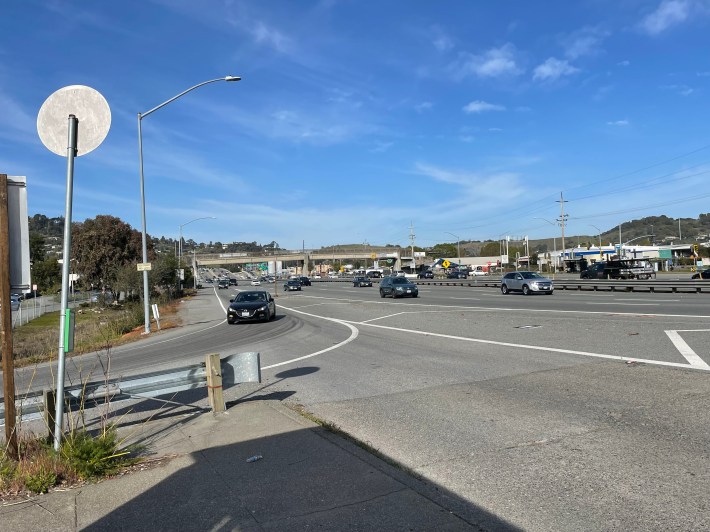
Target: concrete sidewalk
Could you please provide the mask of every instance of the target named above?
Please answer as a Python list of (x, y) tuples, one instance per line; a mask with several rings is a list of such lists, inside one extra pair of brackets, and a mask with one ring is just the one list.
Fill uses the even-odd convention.
[[(94, 484), (35, 497), (31, 500), (0, 507), (0, 530), (7, 531), (205, 530), (470, 530), (508, 529), (506, 525), (482, 513), (472, 522), (469, 514), (466, 521), (448, 509), (452, 506), (436, 487), (415, 479), (344, 439), (318, 426), (275, 401), (256, 400), (236, 404), (223, 414), (181, 410), (161, 419), (138, 423), (121, 431), (134, 430), (131, 439), (144, 443), (156, 457), (169, 457), (158, 465)], [(262, 455), (262, 459), (252, 462), (245, 461), (253, 455)]]

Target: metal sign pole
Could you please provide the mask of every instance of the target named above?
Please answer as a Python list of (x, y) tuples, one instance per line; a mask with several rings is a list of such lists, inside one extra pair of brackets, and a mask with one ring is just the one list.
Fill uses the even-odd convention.
[(78, 119), (73, 115), (69, 115), (68, 124), (67, 171), (66, 202), (64, 226), (61, 303), (59, 333), (58, 358), (56, 394), (54, 442), (54, 451), (59, 451), (61, 441), (63, 421), (65, 368), (65, 321), (67, 317), (70, 264), (71, 242), (71, 229), (74, 161), (77, 151)]

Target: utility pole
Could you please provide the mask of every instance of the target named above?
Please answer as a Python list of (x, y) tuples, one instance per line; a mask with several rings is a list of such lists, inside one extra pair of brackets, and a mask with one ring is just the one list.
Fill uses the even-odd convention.
[(561, 191), (560, 196), (560, 200), (556, 201), (560, 203), (561, 212), (559, 220), (561, 227), (562, 254), (562, 265), (564, 270), (564, 258), (566, 250), (565, 241), (565, 224), (567, 215), (565, 215), (564, 210), (564, 204), (567, 201), (563, 199), (563, 194)]
[(15, 460), (19, 459), (16, 425), (16, 419), (13, 342), (12, 335), (12, 316), (10, 292), (10, 271), (8, 195), (8, 180), (6, 174), (0, 174), (0, 301), (2, 318), (0, 322), (0, 347), (2, 355), (3, 383), (3, 392), (5, 408), (5, 413), (4, 417), (7, 452), (10, 457)]
[(410, 233), (409, 235), (411, 247), (411, 254), (413, 267), (412, 269), (412, 273), (417, 270), (416, 269), (416, 263), (414, 257), (414, 250), (415, 236), (413, 226), (413, 224), (410, 220)]

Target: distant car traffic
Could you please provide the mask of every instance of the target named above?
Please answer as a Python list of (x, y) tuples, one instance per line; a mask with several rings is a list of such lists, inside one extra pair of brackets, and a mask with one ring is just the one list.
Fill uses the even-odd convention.
[(691, 279), (710, 279), (710, 267), (695, 273), (691, 276)]
[(260, 286), (261, 283), (260, 280), (256, 279), (254, 279), (251, 281), (251, 285), (254, 286)]
[(447, 273), (447, 278), (450, 279), (466, 279), (468, 276), (466, 272), (462, 271), (451, 271)]
[(395, 298), (407, 296), (414, 297), (414, 298), (418, 297), (418, 287), (405, 277), (395, 276), (384, 277), (380, 283), (379, 290), (380, 296), (383, 298), (389, 295)]
[(235, 278), (229, 278), (229, 282), (228, 280), (230, 286), (238, 286), (238, 280)]
[(372, 287), (372, 282), (370, 278), (366, 276), (360, 276), (353, 278), (353, 286), (356, 287)]
[(429, 270), (425, 270), (418, 273), (417, 277), (423, 279), (433, 279), (434, 277), (433, 271)]
[(272, 320), (276, 315), (276, 307), (273, 297), (266, 291), (258, 290), (260, 291), (249, 291), (241, 292), (234, 298), (230, 300), (230, 305), (227, 312), (227, 323), (232, 324), (242, 321), (256, 320), (267, 321)]
[(219, 280), (218, 283), (217, 288), (220, 289), (228, 289), (229, 287), (229, 281), (227, 280)]
[(300, 291), (302, 290), (301, 286), (301, 282), (299, 280), (291, 279), (293, 280), (288, 280), (284, 285), (284, 290), (287, 291)]
[(553, 294), (554, 288), (552, 280), (542, 276), (536, 272), (525, 271), (509, 272), (503, 276), (501, 280), (501, 293), (505, 295), (512, 291), (519, 291), (526, 295), (530, 295), (536, 293), (545, 293), (549, 295)]
[(298, 277), (298, 279), (301, 283), (302, 286), (311, 286), (311, 281), (308, 277), (302, 276), (300, 277)]

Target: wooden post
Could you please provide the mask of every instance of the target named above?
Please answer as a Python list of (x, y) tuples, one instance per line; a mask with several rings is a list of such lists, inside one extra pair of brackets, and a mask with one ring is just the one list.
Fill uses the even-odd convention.
[(209, 403), (214, 413), (223, 412), (226, 410), (223, 394), (221, 364), (219, 352), (206, 355), (206, 369), (208, 396)]
[(43, 392), (44, 414), (43, 412), (45, 423), (49, 432), (49, 441), (53, 441), (55, 432), (55, 412), (56, 406), (55, 402), (56, 396), (54, 390), (45, 390)]
[(0, 346), (2, 358), (4, 402), (5, 406), (5, 432), (8, 455), (15, 460), (19, 459), (16, 427), (15, 389), (14, 376), (14, 359), (12, 335), (12, 314), (10, 294), (10, 271), (8, 198), (8, 182), (6, 174), (0, 174), (0, 312), (2, 316), (0, 323)]

